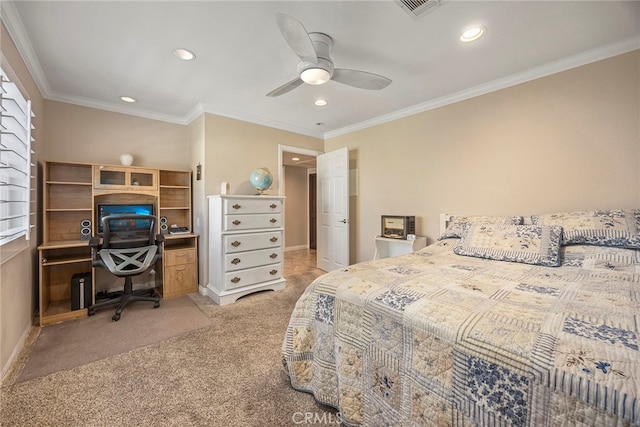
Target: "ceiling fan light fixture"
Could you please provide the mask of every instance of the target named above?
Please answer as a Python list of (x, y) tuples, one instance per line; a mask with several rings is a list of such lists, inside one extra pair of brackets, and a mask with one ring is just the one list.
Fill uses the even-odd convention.
[(313, 85), (319, 85), (327, 83), (331, 79), (331, 74), (326, 69), (313, 67), (305, 70), (300, 74), (300, 77), (305, 83)]

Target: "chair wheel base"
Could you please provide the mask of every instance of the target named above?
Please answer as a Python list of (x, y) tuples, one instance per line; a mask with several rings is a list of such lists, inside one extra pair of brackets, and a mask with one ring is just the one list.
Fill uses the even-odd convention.
[(121, 315), (119, 314), (115, 314), (112, 316), (112, 320), (114, 321), (118, 321), (120, 319)]
[(96, 312), (94, 311), (96, 310), (90, 309), (88, 311), (88, 316), (92, 316), (95, 315)]
[(154, 303), (154, 308), (158, 308), (160, 307), (160, 303), (159, 301)]

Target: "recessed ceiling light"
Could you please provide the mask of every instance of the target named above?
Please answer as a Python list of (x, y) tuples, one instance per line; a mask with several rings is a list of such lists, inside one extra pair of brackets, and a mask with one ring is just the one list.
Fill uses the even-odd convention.
[(474, 28), (470, 28), (463, 32), (461, 36), (460, 35), (460, 40), (464, 42), (469, 42), (474, 41), (478, 39), (483, 36), (486, 30), (482, 27), (472, 27)]
[(315, 105), (320, 107), (325, 106), (328, 104), (327, 100), (323, 99), (318, 99), (314, 101), (314, 103)]
[(187, 49), (181, 48), (179, 48), (175, 50), (174, 49), (173, 54), (180, 59), (186, 61), (190, 61), (196, 58), (194, 53)]
[(125, 102), (132, 103), (134, 103), (138, 101), (134, 98), (127, 96), (121, 96), (120, 99)]
[(301, 159), (298, 157), (292, 157), (292, 159), (290, 160), (294, 161), (298, 161)]

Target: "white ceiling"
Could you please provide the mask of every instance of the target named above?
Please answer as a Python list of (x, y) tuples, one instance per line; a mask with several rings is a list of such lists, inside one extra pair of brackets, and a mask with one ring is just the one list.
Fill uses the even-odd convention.
[[(536, 78), (635, 49), (640, 48), (640, 1), (447, 1), (416, 20), (408, 15), (394, 0), (327, 1), (44, 1), (1, 2), (3, 20), (45, 98), (184, 124), (207, 112), (309, 135), (326, 138)], [(391, 78), (391, 85), (380, 91), (357, 89), (333, 81), (321, 86), (304, 85), (275, 99), (265, 96), (269, 91), (296, 77), (297, 58), (279, 32), (274, 13), (278, 10), (297, 17), (309, 32), (325, 32), (333, 38), (332, 58), (336, 67), (364, 70)], [(485, 37), (466, 45), (459, 41), (460, 32), (475, 24), (487, 28)], [(196, 61), (184, 62), (171, 55), (179, 47), (191, 49), (197, 56)], [(327, 99), (330, 105), (320, 108), (312, 104), (318, 96)], [(118, 99), (122, 94), (137, 98), (136, 104), (126, 104)]]

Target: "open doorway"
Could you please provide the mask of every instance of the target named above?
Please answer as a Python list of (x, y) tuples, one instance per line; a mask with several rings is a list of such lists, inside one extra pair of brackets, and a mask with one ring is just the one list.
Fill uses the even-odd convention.
[(309, 249), (316, 250), (316, 205), (315, 176), (316, 158), (321, 152), (298, 147), (279, 145), (279, 161), (280, 169), (278, 174), (279, 182), (278, 194), (287, 197), (285, 204), (285, 250)]

